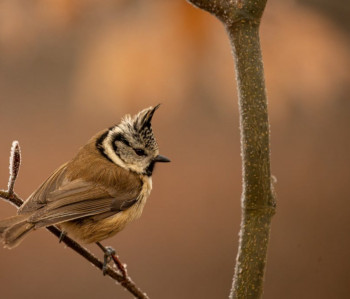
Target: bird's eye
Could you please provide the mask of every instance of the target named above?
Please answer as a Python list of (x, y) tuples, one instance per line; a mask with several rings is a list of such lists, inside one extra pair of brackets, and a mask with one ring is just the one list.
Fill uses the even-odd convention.
[(146, 156), (146, 154), (144, 150), (142, 149), (134, 149), (135, 153), (139, 156)]

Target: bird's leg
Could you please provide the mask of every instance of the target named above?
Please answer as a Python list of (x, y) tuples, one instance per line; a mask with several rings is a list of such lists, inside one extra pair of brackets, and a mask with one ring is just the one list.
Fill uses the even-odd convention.
[(59, 243), (61, 243), (66, 235), (67, 235), (67, 232), (66, 232), (62, 230), (59, 238)]
[(107, 270), (108, 264), (112, 259), (122, 274), (125, 280), (128, 280), (128, 277), (127, 272), (123, 264), (122, 263), (115, 254), (116, 253), (114, 249), (111, 247), (104, 247), (100, 242), (96, 242), (97, 245), (101, 248), (104, 253), (104, 262), (102, 270), (103, 274), (104, 275), (105, 275)]

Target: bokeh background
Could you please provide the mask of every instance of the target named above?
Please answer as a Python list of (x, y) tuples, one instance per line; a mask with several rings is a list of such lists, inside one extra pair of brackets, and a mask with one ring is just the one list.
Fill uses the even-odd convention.
[[(241, 173), (239, 125), (233, 61), (228, 40), (223, 27), (214, 17), (193, 7), (184, 1), (87, 0), (1, 0), (0, 8), (0, 184), (3, 189), (7, 185), (9, 152), (12, 140), (20, 140), (23, 162), (15, 188), (24, 199), (58, 166), (71, 158), (82, 144), (98, 131), (118, 122), (124, 114), (136, 112), (151, 105), (163, 103), (154, 119), (153, 126), (162, 153), (172, 159), (172, 163), (158, 166), (153, 177), (154, 188), (141, 218), (104, 244), (113, 246), (126, 264), (133, 280), (152, 298), (228, 298), (236, 256), (240, 216)], [(278, 209), (273, 221), (267, 268), (264, 298), (306, 299), (313, 298), (348, 298), (350, 290), (350, 191), (349, 186), (350, 170), (350, 54), (350, 7), (345, 0), (324, 1), (314, 0), (287, 1), (269, 0), (262, 24), (261, 35), (269, 103), (271, 126), (272, 172), (277, 178)], [(0, 280), (1, 298), (131, 298), (130, 294), (110, 280), (44, 230), (39, 230), (31, 235), (15, 250), (0, 249)], [(8, 203), (0, 202), (0, 218), (15, 214), (15, 209)], [(92, 245), (88, 248), (102, 257), (101, 252)]]

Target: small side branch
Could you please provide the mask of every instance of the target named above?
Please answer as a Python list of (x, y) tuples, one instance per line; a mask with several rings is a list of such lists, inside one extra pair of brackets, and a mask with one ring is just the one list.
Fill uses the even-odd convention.
[[(12, 146), (10, 160), (10, 174), (8, 186), (8, 190), (0, 190), (0, 198), (1, 198), (19, 208), (23, 204), (23, 200), (19, 197), (18, 197), (14, 191), (14, 187), (17, 176), (19, 171), (21, 160), (20, 148), (18, 142), (14, 141)], [(119, 283), (132, 294), (137, 298), (142, 299), (147, 299), (149, 298), (143, 291), (138, 288), (130, 278), (123, 273), (119, 274), (116, 270), (108, 266), (104, 274), (107, 275)], [(96, 257), (85, 248), (75, 241), (67, 236), (65, 236), (60, 240), (66, 245), (88, 261), (101, 270), (103, 269), (103, 262)], [(46, 228), (59, 239), (62, 234), (61, 230), (54, 226), (50, 226)], [(115, 264), (119, 267), (120, 265)]]
[(14, 186), (18, 174), (21, 161), (21, 157), (19, 144), (18, 141), (14, 141), (12, 145), (10, 157), (9, 170), (10, 176), (9, 174), (8, 190), (7, 190), (9, 194), (13, 194)]

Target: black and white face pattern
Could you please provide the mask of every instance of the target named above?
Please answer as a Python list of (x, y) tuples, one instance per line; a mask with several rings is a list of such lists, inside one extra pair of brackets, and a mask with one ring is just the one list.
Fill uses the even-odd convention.
[(159, 152), (158, 146), (153, 134), (151, 126), (151, 121), (154, 113), (158, 106), (143, 110), (133, 117), (127, 115), (122, 119), (121, 123), (109, 129), (97, 142), (98, 149), (110, 160), (119, 166), (137, 173), (151, 176), (155, 163), (154, 159), (158, 156)]

